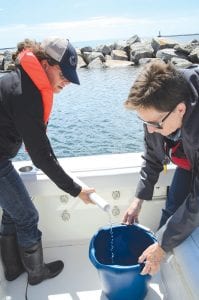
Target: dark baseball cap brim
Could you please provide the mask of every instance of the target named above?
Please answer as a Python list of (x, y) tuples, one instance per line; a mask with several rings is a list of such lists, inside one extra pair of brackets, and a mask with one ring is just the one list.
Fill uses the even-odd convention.
[(80, 82), (76, 71), (77, 65), (77, 55), (76, 51), (72, 45), (68, 42), (67, 48), (60, 62), (59, 61), (59, 65), (63, 74), (66, 79), (75, 84), (78, 84), (79, 86)]

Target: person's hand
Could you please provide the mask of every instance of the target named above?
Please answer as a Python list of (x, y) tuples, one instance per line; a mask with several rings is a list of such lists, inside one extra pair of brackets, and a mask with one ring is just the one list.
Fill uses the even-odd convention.
[(165, 252), (158, 243), (155, 243), (151, 245), (142, 253), (138, 260), (139, 263), (144, 263), (145, 265), (143, 269), (142, 270), (141, 275), (147, 275), (145, 274), (153, 275), (159, 271), (160, 265), (160, 264), (164, 258), (166, 253)]
[(82, 189), (79, 195), (77, 196), (86, 204), (91, 204), (89, 203), (95, 204), (91, 201), (93, 200), (90, 200), (89, 195), (90, 194), (96, 191), (95, 190), (94, 188), (82, 188)]
[(128, 225), (130, 225), (134, 223), (134, 222), (138, 223), (138, 216), (140, 212), (142, 206), (143, 200), (139, 199), (140, 198), (135, 198), (128, 209), (126, 211), (123, 217), (122, 223)]

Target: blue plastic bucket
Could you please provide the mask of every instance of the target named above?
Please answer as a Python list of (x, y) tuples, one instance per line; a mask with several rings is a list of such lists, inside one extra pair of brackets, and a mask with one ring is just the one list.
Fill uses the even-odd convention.
[(113, 250), (114, 256), (112, 265), (111, 244), (111, 236), (110, 227), (103, 227), (95, 234), (91, 240), (89, 250), (89, 258), (98, 271), (103, 292), (109, 300), (143, 300), (147, 292), (147, 284), (151, 276), (149, 275), (140, 275), (143, 266), (138, 263), (138, 258), (147, 247), (157, 241), (156, 240), (153, 234), (142, 227), (134, 224), (129, 226), (123, 225), (112, 226), (113, 234)]

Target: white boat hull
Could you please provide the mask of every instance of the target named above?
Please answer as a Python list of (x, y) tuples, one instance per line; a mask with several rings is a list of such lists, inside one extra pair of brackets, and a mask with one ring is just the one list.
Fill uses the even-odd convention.
[[(94, 233), (102, 226), (109, 224), (108, 214), (99, 209), (97, 205), (84, 205), (80, 199), (71, 197), (58, 188), (41, 171), (34, 168), (30, 171), (24, 172), (24, 167), (31, 166), (31, 162), (24, 161), (14, 163), (25, 184), (40, 215), (39, 227), (43, 233), (43, 240), (45, 260), (62, 259), (65, 263), (64, 271), (57, 277), (34, 287), (29, 287), (29, 300), (47, 300), (89, 299), (96, 300), (105, 297), (101, 294), (100, 283), (97, 272), (91, 264), (88, 258), (88, 248), (89, 242)], [(132, 200), (139, 177), (139, 172), (142, 161), (140, 153), (127, 154), (101, 155), (96, 156), (60, 159), (63, 168), (67, 170), (83, 181), (87, 185), (95, 188), (97, 193), (111, 205), (112, 223), (120, 223), (123, 215)], [(197, 285), (197, 278), (199, 278), (199, 268), (195, 268), (195, 260), (199, 262), (198, 255), (199, 235), (195, 233), (198, 243), (194, 245), (194, 257), (190, 260), (189, 253), (193, 253), (193, 243), (192, 236), (174, 250), (174, 255), (170, 262), (164, 263), (160, 273), (152, 278), (149, 291), (145, 299), (152, 300), (160, 299), (177, 300), (199, 300), (199, 289)], [(162, 174), (155, 188), (153, 201), (145, 201), (140, 218), (140, 223), (154, 231), (157, 228), (167, 192), (167, 188), (170, 184), (174, 168), (171, 166), (166, 174)], [(17, 280), (10, 283), (6, 282), (1, 267), (0, 276), (1, 280), (0, 291), (0, 300), (20, 300), (24, 299), (26, 280), (26, 274), (21, 275)]]

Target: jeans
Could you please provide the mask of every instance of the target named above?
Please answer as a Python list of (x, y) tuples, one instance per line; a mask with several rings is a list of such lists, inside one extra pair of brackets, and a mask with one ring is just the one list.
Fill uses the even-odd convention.
[(166, 222), (169, 217), (174, 214), (177, 209), (179, 208), (186, 198), (190, 192), (191, 188), (192, 172), (181, 168), (177, 167), (175, 171), (174, 175), (168, 194), (165, 206), (165, 209), (162, 210), (162, 214), (160, 222), (159, 228), (163, 226)]
[(1, 235), (7, 235), (16, 234), (18, 243), (21, 247), (30, 247), (38, 242), (41, 238), (41, 233), (38, 227), (38, 223), (39, 217), (38, 212), (35, 207), (19, 175), (9, 160), (5, 160), (2, 162), (0, 162), (0, 205), (3, 211), (1, 225)]

